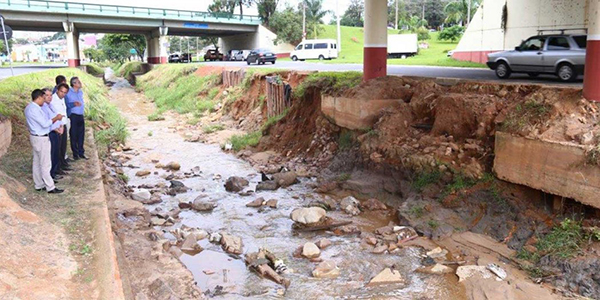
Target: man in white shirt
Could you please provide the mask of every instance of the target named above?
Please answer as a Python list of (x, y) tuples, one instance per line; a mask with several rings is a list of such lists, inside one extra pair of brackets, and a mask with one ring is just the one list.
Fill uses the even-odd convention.
[[(51, 145), (51, 168), (50, 173), (52, 178), (56, 181), (63, 178), (61, 175), (65, 175), (67, 173), (61, 172), (61, 168), (60, 147), (61, 136), (63, 133), (63, 129), (62, 120), (55, 122), (51, 125), (49, 133), (49, 137)], [(45, 88), (41, 90), (44, 92), (44, 104), (42, 105), (42, 109), (46, 115), (49, 120), (60, 114), (56, 111), (51, 104), (52, 98), (52, 94), (50, 88)]]
[(63, 132), (61, 136), (60, 147), (60, 171), (57, 173), (60, 174), (66, 171), (70, 171), (71, 169), (66, 159), (67, 145), (67, 139), (68, 126), (70, 121), (67, 115), (67, 109), (65, 101), (65, 96), (69, 90), (69, 86), (65, 83), (60, 83), (55, 87), (56, 91), (52, 96), (51, 104), (54, 110), (64, 116), (63, 117), (62, 121)]
[(50, 120), (41, 108), (44, 103), (44, 91), (37, 89), (31, 93), (32, 101), (26, 108), (24, 112), (27, 124), (30, 134), (30, 141), (32, 146), (33, 156), (32, 173), (36, 191), (46, 190), (49, 193), (62, 193), (63, 190), (56, 188), (53, 180), (50, 175), (51, 163), (51, 147), (48, 135), (53, 124), (58, 121), (62, 120), (62, 115), (58, 114)]

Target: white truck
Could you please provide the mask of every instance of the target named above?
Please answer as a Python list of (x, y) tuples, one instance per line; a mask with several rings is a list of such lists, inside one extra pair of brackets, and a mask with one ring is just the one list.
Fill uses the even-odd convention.
[(417, 54), (418, 50), (418, 41), (417, 34), (396, 34), (392, 35), (388, 35), (388, 39), (387, 52), (389, 58), (405, 58)]

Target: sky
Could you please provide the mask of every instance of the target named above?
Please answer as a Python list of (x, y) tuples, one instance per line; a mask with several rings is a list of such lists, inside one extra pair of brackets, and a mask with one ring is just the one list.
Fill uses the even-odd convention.
[[(214, 1), (210, 0), (171, 0), (167, 1), (163, 0), (144, 0), (142, 3), (133, 5), (131, 6), (137, 6), (157, 8), (163, 8), (202, 11), (206, 11), (208, 7)], [(338, 3), (341, 15), (350, 4), (350, 0), (323, 0), (323, 9), (335, 12), (336, 8), (336, 2)], [(79, 0), (75, 1), (65, 1), (67, 2), (90, 3), (96, 4), (119, 5), (126, 5), (123, 0)], [(286, 5), (297, 6), (302, 0), (278, 0), (280, 1), (278, 9), (284, 9)], [(15, 32), (15, 37), (23, 37), (44, 35), (48, 35), (48, 33), (19, 32)], [(255, 6), (248, 8), (244, 8), (244, 14), (257, 15), (257, 11)], [(332, 18), (333, 15), (328, 14), (323, 20), (327, 25)], [(235, 10), (239, 14), (239, 8)]]

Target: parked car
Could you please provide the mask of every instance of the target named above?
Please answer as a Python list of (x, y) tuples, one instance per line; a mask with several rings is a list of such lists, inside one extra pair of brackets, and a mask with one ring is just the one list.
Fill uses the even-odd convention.
[(222, 61), (223, 59), (223, 54), (218, 51), (219, 50), (213, 49), (209, 49), (204, 56), (204, 61), (215, 61), (217, 60)]
[(251, 51), (252, 50), (240, 50), (234, 55), (233, 60), (238, 61), (245, 61)]
[(240, 51), (238, 50), (229, 50), (227, 56), (227, 60), (232, 61), (236, 60), (235, 59), (235, 55)]
[(178, 63), (180, 62), (180, 58), (179, 54), (171, 54), (170, 56), (169, 54), (168, 61), (170, 63)]
[(504, 79), (509, 78), (512, 73), (525, 73), (534, 78), (541, 74), (553, 74), (558, 76), (561, 81), (572, 81), (577, 79), (578, 75), (582, 75), (584, 71), (587, 35), (577, 35), (559, 34), (557, 35), (541, 35), (530, 37), (513, 50), (494, 53), (489, 54), (487, 65), (496, 72), (497, 77)]
[(187, 63), (191, 63), (192, 61), (192, 54), (188, 53), (182, 53), (180, 57), (180, 61), (178, 62)]
[(246, 59), (247, 64), (250, 65), (251, 63), (264, 64), (267, 62), (271, 62), (273, 64), (277, 63), (276, 62), (276, 56), (271, 50), (265, 49), (255, 49), (250, 52)]
[(318, 39), (316, 40), (304, 40), (291, 52), (290, 56), (293, 61), (309, 59), (329, 60), (338, 57), (337, 44), (336, 40), (330, 39)]

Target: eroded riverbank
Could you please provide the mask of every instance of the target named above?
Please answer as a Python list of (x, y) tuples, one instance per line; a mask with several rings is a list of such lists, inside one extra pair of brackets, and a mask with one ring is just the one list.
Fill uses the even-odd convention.
[[(135, 245), (123, 238), (125, 253), (143, 267), (144, 255), (155, 257), (172, 271), (165, 281), (155, 274), (153, 280), (130, 278), (134, 295), (175, 295), (182, 298), (195, 298), (199, 291), (186, 285), (192, 280), (207, 296), (234, 299), (242, 297), (256, 298), (325, 299), (349, 298), (386, 299), (468, 299), (486, 283), (459, 284), (454, 271), (457, 265), (478, 264), (485, 267), (487, 263), (498, 263), (509, 272), (509, 279), (523, 284), (515, 286), (505, 281), (499, 284), (501, 288), (512, 293), (516, 290), (534, 292), (544, 299), (551, 297), (543, 288), (526, 283), (527, 278), (516, 269), (503, 264), (496, 250), (507, 248), (478, 236), (458, 237), (444, 242), (449, 254), (437, 257), (438, 262), (447, 264), (452, 271), (447, 274), (427, 274), (416, 272), (417, 269), (435, 264), (436, 260), (425, 254), (439, 245), (422, 236), (406, 243), (387, 231), (400, 224), (393, 206), (381, 211), (366, 211), (357, 216), (351, 216), (337, 209), (327, 212), (328, 216), (338, 221), (352, 221), (351, 225), (334, 230), (311, 233), (299, 233), (292, 230), (293, 221), (289, 217), (293, 209), (317, 203), (330, 203), (335, 207), (349, 192), (343, 191), (327, 195), (314, 192), (315, 177), (300, 178), (300, 183), (273, 191), (259, 191), (252, 193), (261, 179), (261, 174), (248, 163), (221, 150), (220, 145), (186, 142), (185, 136), (202, 135), (202, 132), (189, 132), (177, 122), (180, 115), (167, 113), (162, 121), (150, 122), (147, 117), (154, 109), (154, 105), (122, 80), (118, 80), (111, 90), (111, 98), (128, 120), (131, 136), (126, 146), (114, 149), (107, 164), (109, 172), (119, 179), (112, 184), (119, 189), (114, 195), (127, 205), (114, 205), (117, 228), (128, 228), (146, 239), (137, 246), (153, 248), (134, 254)], [(197, 242), (203, 250), (194, 255), (175, 250), (182, 245), (175, 236), (181, 226), (195, 228), (211, 233), (224, 232), (242, 238), (242, 255), (228, 254), (220, 245), (210, 243), (208, 237)], [(284, 261), (290, 272), (281, 275), (292, 281), (288, 289), (269, 280), (260, 277), (245, 266), (244, 256), (265, 247)], [(321, 250), (319, 258), (311, 260), (293, 256), (296, 249), (308, 242), (316, 242), (323, 238), (327, 239), (333, 244)], [(368, 287), (369, 281), (387, 267), (400, 271), (403, 282)], [(311, 274), (321, 260), (334, 261), (341, 274), (335, 279), (314, 278)], [(229, 176), (238, 176), (249, 180), (249, 186), (240, 193), (226, 192), (224, 185)], [(182, 208), (181, 204), (196, 200), (215, 207), (211, 212), (199, 212)], [(277, 208), (253, 208), (245, 205), (259, 197), (277, 200)], [(118, 196), (119, 191), (129, 196), (145, 194), (149, 199), (139, 198), (145, 205)], [(173, 191), (171, 179), (181, 182), (187, 189), (182, 192)], [(171, 260), (175, 256), (192, 272), (177, 271), (177, 264)], [(180, 168), (164, 169), (171, 162), (175, 162)], [(127, 263), (127, 268), (139, 268), (135, 263)], [(161, 272), (161, 265), (157, 265), (154, 271)], [(486, 257), (484, 261), (478, 261), (482, 255)], [(172, 286), (187, 287), (180, 290)], [(134, 271), (129, 275), (141, 274)]]

